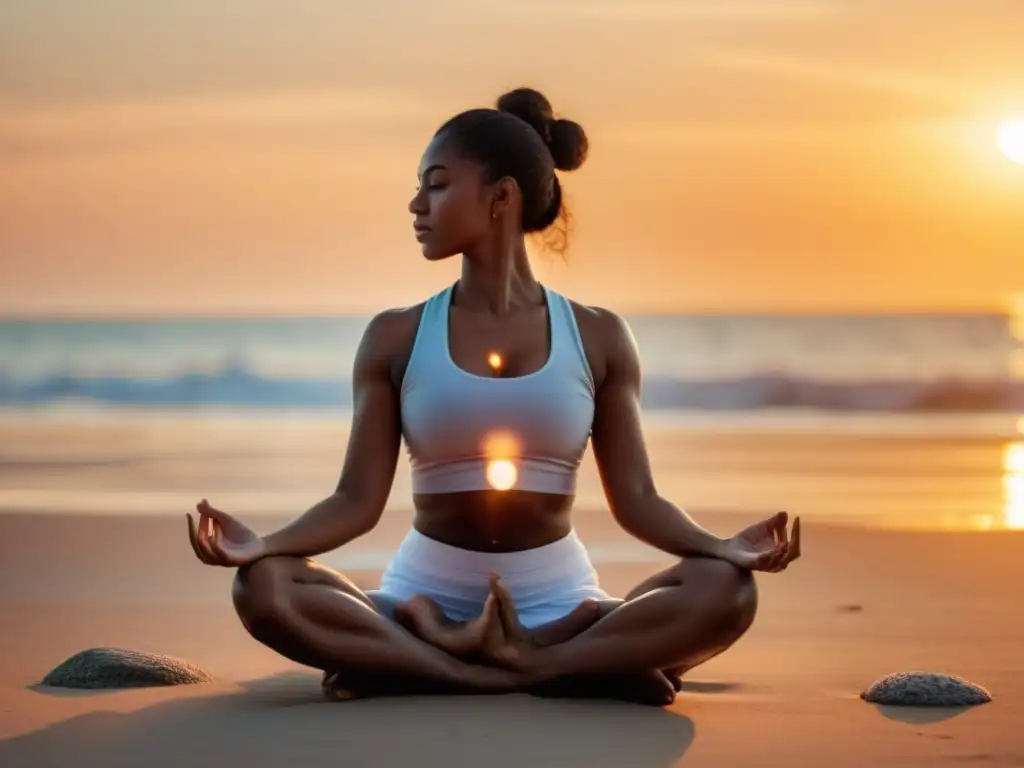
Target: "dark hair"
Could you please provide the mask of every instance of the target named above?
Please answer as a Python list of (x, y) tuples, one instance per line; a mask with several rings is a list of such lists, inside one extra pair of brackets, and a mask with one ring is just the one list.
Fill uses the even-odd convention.
[(493, 182), (505, 177), (515, 178), (522, 195), (522, 229), (528, 233), (545, 231), (561, 218), (567, 219), (561, 186), (555, 170), (571, 171), (580, 167), (587, 157), (588, 143), (583, 127), (573, 121), (555, 117), (550, 103), (544, 95), (534, 89), (518, 88), (500, 96), (494, 109), (472, 109), (452, 117), (438, 129), (436, 135), (454, 143), (459, 154), (480, 163), (485, 169), (487, 181)]

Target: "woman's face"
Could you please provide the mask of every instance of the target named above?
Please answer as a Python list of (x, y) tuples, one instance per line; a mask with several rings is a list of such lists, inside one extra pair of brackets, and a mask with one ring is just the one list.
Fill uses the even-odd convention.
[(479, 164), (463, 159), (445, 146), (436, 136), (423, 154), (419, 167), (417, 192), (410, 202), (409, 210), (414, 216), (413, 227), (425, 258), (431, 261), (441, 260), (467, 251), (489, 234), (492, 224), (492, 196), (484, 183), (483, 169)]

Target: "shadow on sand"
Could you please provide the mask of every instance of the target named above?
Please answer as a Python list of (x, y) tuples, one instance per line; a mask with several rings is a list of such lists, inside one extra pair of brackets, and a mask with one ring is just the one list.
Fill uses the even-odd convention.
[[(456, 697), (416, 697), (330, 702), (321, 699), (318, 677), (305, 672), (290, 672), (242, 684), (242, 691), (166, 701), (128, 714), (99, 712), (78, 716), (0, 743), (0, 763), (4, 768), (67, 764), (104, 767), (204, 765), (273, 766), (391, 766), (422, 765), (510, 767), (541, 766), (630, 766), (634, 768), (665, 768), (679, 761), (693, 740), (696, 731), (691, 719), (671, 711), (606, 701), (550, 700), (525, 695)], [(34, 688), (43, 695), (52, 689)]]
[(903, 723), (920, 725), (936, 723), (951, 719), (974, 708), (969, 706), (953, 707), (937, 707), (933, 706), (923, 707), (885, 705), (873, 704), (876, 710), (885, 718)]
[(702, 681), (691, 681), (683, 680), (681, 684), (680, 693), (722, 693), (738, 691), (745, 687), (741, 684), (737, 683)]

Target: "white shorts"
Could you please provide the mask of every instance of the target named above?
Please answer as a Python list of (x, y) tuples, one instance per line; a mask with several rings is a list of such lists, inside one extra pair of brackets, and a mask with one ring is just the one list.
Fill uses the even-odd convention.
[(568, 614), (585, 599), (604, 600), (610, 597), (599, 586), (598, 576), (583, 545), (575, 531), (553, 543), (525, 551), (496, 553), (465, 550), (439, 542), (411, 529), (399, 547), (382, 577), (381, 588), (367, 593), (382, 612), (391, 616), (395, 604), (405, 601), (417, 595), (424, 595), (434, 600), (449, 618), (456, 621), (466, 621), (479, 616), (489, 591), (488, 574), (498, 573), (514, 599), (520, 621), (527, 628), (533, 628), (556, 620)]

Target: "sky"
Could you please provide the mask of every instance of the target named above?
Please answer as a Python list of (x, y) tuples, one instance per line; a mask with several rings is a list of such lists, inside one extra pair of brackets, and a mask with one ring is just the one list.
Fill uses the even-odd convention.
[(1001, 120), (1024, 113), (1024, 2), (1017, 0), (462, 0), (343, 2), (332, 0), (178, 0), (170, 4), (115, 0), (16, 0), (0, 4), (0, 315), (309, 314), (365, 313), (418, 301), (456, 278), (458, 262), (423, 263), (407, 211), (420, 154), (437, 126), (460, 109), (490, 105), (506, 89), (526, 84), (546, 92), (558, 112), (581, 123), (590, 135), (591, 155), (583, 169), (562, 178), (575, 225), (567, 254), (536, 253), (539, 278), (581, 301), (627, 312), (811, 312), (1000, 311), (1024, 291), (1024, 168), (999, 155), (994, 136)]

